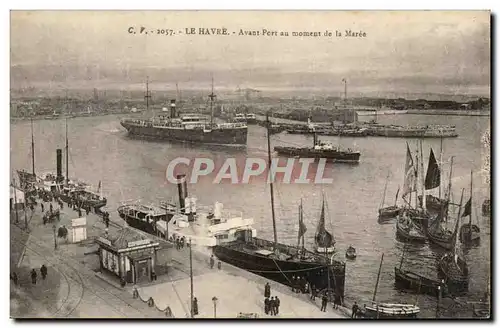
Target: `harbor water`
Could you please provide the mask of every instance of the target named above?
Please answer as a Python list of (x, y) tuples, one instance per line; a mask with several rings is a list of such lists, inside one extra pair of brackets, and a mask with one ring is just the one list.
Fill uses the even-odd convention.
[[(303, 199), (304, 217), (306, 227), (306, 247), (311, 248), (324, 194), (326, 202), (327, 229), (333, 232), (337, 242), (338, 258), (344, 260), (345, 251), (350, 244), (357, 249), (357, 259), (346, 263), (346, 301), (357, 301), (361, 305), (372, 300), (381, 254), (385, 253), (377, 296), (377, 301), (418, 303), (422, 310), (420, 317), (434, 317), (436, 301), (433, 297), (398, 291), (394, 287), (394, 267), (400, 265), (404, 244), (395, 240), (395, 224), (377, 224), (377, 213), (389, 172), (386, 205), (393, 203), (399, 185), (402, 185), (407, 141), (412, 150), (416, 149), (416, 140), (408, 139), (372, 137), (359, 138), (326, 136), (319, 139), (362, 152), (359, 165), (327, 164), (328, 176), (334, 180), (332, 184), (276, 184), (275, 195), (278, 241), (297, 245), (298, 217), (298, 206)], [(179, 157), (208, 157), (219, 161), (231, 157), (265, 157), (267, 151), (266, 130), (259, 126), (248, 126), (248, 147), (244, 149), (215, 148), (204, 146), (191, 146), (130, 138), (119, 123), (121, 117), (109, 115), (100, 117), (81, 117), (68, 120), (68, 134), (70, 151), (69, 162), (70, 178), (79, 178), (97, 187), (100, 180), (112, 216), (117, 216), (116, 207), (123, 201), (140, 199), (145, 203), (157, 203), (178, 198), (176, 186), (168, 182), (165, 173), (170, 160)], [(470, 274), (469, 293), (444, 310), (447, 316), (469, 316), (460, 306), (468, 301), (477, 301), (487, 291), (490, 268), (490, 219), (481, 215), (481, 204), (489, 195), (490, 190), (481, 171), (485, 150), (480, 139), (491, 123), (489, 117), (404, 115), (378, 116), (378, 123), (404, 125), (455, 124), (459, 137), (443, 139), (443, 181), (447, 186), (449, 170), (449, 157), (454, 156), (452, 187), (453, 200), (459, 203), (461, 190), (465, 188), (464, 203), (470, 196), (470, 171), (474, 171), (473, 222), (481, 228), (481, 241), (478, 247), (468, 249), (460, 247), (468, 263)], [(214, 184), (205, 178), (196, 183), (188, 185), (188, 192), (198, 198), (198, 204), (210, 206), (217, 201), (222, 202), (225, 208), (242, 212), (245, 217), (253, 217), (259, 237), (273, 239), (269, 186), (265, 181), (255, 181), (249, 184)], [(65, 147), (65, 120), (34, 120), (36, 173), (56, 171), (56, 149)], [(29, 121), (19, 121), (11, 124), (11, 178), (18, 180), (15, 169), (31, 170), (31, 126)], [(431, 245), (410, 245), (406, 252), (403, 268), (434, 278), (437, 274), (437, 260), (443, 251)], [(271, 145), (302, 146), (312, 145), (312, 136), (281, 134), (271, 136)], [(426, 168), (430, 146), (439, 158), (440, 139), (425, 139), (423, 145)]]

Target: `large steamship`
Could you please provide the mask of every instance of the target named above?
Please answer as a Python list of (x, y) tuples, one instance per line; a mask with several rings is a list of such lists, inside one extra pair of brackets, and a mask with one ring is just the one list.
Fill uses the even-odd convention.
[[(130, 135), (155, 139), (172, 141), (190, 143), (197, 143), (217, 145), (242, 146), (246, 146), (247, 140), (247, 127), (246, 122), (220, 123), (213, 122), (213, 103), (216, 96), (213, 91), (213, 82), (212, 84), (212, 91), (209, 96), (211, 117), (208, 121), (203, 115), (191, 114), (182, 114), (177, 111), (176, 104), (176, 100), (171, 100), (170, 109), (170, 115), (165, 115), (149, 119), (124, 119), (119, 123), (127, 130)], [(146, 82), (146, 106), (149, 107), (150, 91)]]

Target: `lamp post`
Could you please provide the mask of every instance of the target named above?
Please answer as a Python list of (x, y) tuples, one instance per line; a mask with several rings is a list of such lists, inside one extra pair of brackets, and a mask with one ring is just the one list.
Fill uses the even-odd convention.
[(216, 318), (216, 311), (217, 301), (218, 301), (217, 297), (214, 296), (212, 299), (214, 307), (214, 318)]
[(14, 196), (14, 207), (16, 220), (16, 224), (20, 223), (19, 222), (18, 212), (17, 207), (17, 190), (15, 186), (15, 179), (13, 179), (12, 185)]
[(56, 229), (56, 225), (54, 224), (52, 228), (53, 228), (54, 240), (54, 249), (57, 250), (57, 245), (58, 247), (57, 242)]
[(193, 281), (192, 259), (192, 242), (190, 238), (189, 243), (189, 253), (190, 271), (190, 281), (191, 293), (190, 297), (191, 301), (191, 310), (190, 312), (191, 318), (194, 318), (194, 313), (193, 308), (194, 300)]

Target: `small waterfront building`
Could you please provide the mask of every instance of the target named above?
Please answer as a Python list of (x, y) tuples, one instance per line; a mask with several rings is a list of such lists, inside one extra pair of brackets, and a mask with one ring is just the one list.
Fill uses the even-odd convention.
[(70, 239), (72, 243), (77, 243), (83, 241), (87, 239), (87, 231), (86, 229), (87, 221), (85, 217), (82, 218), (72, 219), (70, 231)]
[(101, 271), (107, 271), (129, 283), (133, 284), (152, 281), (156, 266), (157, 260), (157, 252), (160, 247), (158, 242), (146, 238), (138, 232), (128, 227), (124, 227), (115, 234), (101, 236), (95, 240), (99, 246), (99, 252), (98, 250)]
[(25, 196), (24, 192), (16, 187), (11, 186), (10, 189), (10, 209), (13, 210), (17, 209), (19, 210), (24, 208), (25, 202)]

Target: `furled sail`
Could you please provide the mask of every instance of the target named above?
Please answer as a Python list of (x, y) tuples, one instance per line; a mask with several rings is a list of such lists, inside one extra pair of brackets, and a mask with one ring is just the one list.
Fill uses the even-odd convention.
[(415, 191), (415, 183), (417, 176), (417, 169), (413, 160), (410, 149), (408, 143), (407, 144), (407, 149), (405, 169), (405, 178), (404, 180), (402, 196), (403, 198), (407, 195), (414, 191)]
[(428, 166), (425, 181), (425, 189), (428, 190), (433, 189), (439, 187), (441, 178), (439, 165), (438, 165), (433, 151), (431, 147)]
[(298, 240), (300, 244), (300, 239), (304, 236), (307, 231), (307, 229), (303, 221), (303, 212), (302, 203), (299, 208), (299, 223)]
[(325, 223), (325, 205), (323, 200), (322, 210), (315, 238), (316, 244), (319, 247), (331, 247), (333, 244), (333, 236), (327, 230), (326, 232)]

